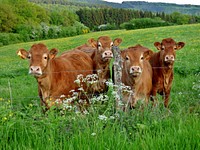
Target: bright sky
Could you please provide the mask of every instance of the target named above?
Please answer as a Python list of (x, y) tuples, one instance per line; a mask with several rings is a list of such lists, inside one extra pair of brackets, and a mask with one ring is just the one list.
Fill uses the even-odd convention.
[(162, 2), (169, 3), (184, 4), (189, 4), (196, 5), (200, 5), (200, 0), (105, 0), (103, 1), (113, 2), (120, 3), (124, 1), (141, 1), (156, 2)]

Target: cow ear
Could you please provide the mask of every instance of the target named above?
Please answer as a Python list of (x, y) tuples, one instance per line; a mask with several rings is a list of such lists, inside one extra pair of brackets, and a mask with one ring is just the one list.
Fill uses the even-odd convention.
[(28, 52), (24, 49), (20, 49), (17, 51), (17, 55), (21, 57), (22, 59), (26, 59), (28, 56), (29, 52)]
[(120, 54), (123, 60), (125, 60), (125, 50), (121, 50), (123, 51), (120, 51)]
[(52, 59), (57, 55), (58, 51), (58, 49), (54, 48), (50, 50), (49, 55), (50, 59)]
[(113, 42), (114, 46), (116, 46), (121, 45), (119, 44), (123, 41), (122, 40), (121, 38), (116, 38), (116, 40), (115, 38)]
[(178, 42), (176, 46), (176, 50), (179, 50), (185, 46), (185, 43), (183, 42)]
[(97, 48), (97, 41), (92, 38), (88, 40), (88, 44), (89, 42), (90, 44), (93, 48)]
[(159, 42), (155, 42), (154, 45), (158, 50), (161, 50), (161, 43)]
[(147, 51), (145, 51), (143, 55), (143, 56), (145, 60), (149, 60), (153, 54), (153, 51), (149, 50)]

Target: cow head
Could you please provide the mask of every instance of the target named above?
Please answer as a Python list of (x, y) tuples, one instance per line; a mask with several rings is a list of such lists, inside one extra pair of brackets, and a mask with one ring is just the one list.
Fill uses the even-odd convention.
[(130, 47), (127, 49), (123, 51), (122, 51), (121, 55), (124, 61), (124, 66), (123, 64), (126, 74), (134, 78), (138, 78), (142, 74), (144, 62), (145, 60), (149, 60), (151, 55), (153, 54), (153, 52), (147, 48), (144, 47), (140, 45), (137, 45), (133, 47)]
[(118, 46), (122, 41), (122, 39), (120, 38), (116, 38), (113, 42), (110, 37), (106, 36), (102, 36), (100, 37), (99, 37), (97, 41), (92, 38), (88, 40), (88, 41), (92, 47), (96, 48), (97, 49), (97, 53), (100, 55), (101, 55), (102, 62), (103, 61), (109, 61), (112, 57), (113, 59), (113, 55), (112, 48), (114, 46)]
[(27, 51), (24, 49), (20, 49), (17, 51), (17, 55), (18, 55), (23, 59), (28, 59), (30, 64), (29, 67), (29, 74), (36, 76), (34, 77), (39, 77), (43, 75), (45, 75), (44, 74), (49, 62), (49, 60), (54, 58), (58, 52), (57, 48), (56, 50), (55, 48), (49, 51), (45, 45), (41, 43), (37, 44), (34, 44), (29, 51)]
[(184, 42), (180, 42), (176, 43), (172, 38), (165, 38), (167, 39), (163, 39), (161, 43), (159, 42), (155, 42), (154, 45), (159, 51), (160, 49), (160, 60), (162, 61), (163, 65), (169, 67), (170, 69), (173, 65), (176, 57), (176, 50), (179, 50), (184, 47), (185, 43)]

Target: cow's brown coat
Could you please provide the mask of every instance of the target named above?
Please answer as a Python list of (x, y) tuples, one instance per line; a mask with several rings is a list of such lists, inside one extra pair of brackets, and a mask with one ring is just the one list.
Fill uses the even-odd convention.
[(147, 48), (144, 47), (140, 45), (137, 45), (133, 47), (129, 47), (128, 49), (122, 51), (121, 55), (123, 59), (122, 80), (122, 84), (123, 82), (126, 86), (130, 86), (132, 91), (133, 91), (133, 94), (126, 93), (122, 96), (124, 96), (124, 102), (127, 108), (127, 106), (134, 107), (138, 100), (142, 99), (144, 98), (147, 105), (150, 95), (150, 94), (152, 87), (152, 68), (148, 60), (152, 54), (153, 52)]
[(153, 55), (150, 60), (153, 70), (153, 84), (152, 93), (153, 99), (151, 100), (155, 100), (156, 93), (158, 93), (163, 96), (164, 100), (164, 106), (168, 108), (170, 92), (171, 91), (172, 83), (174, 75), (173, 69), (174, 65), (174, 61), (176, 57), (176, 50), (178, 50), (184, 47), (185, 43), (183, 42), (176, 42), (171, 38), (165, 38), (167, 39), (163, 39), (161, 43), (159, 42), (155, 42), (154, 45), (159, 51), (159, 52), (153, 54)]
[(41, 43), (37, 44), (34, 44), (28, 52), (24, 49), (19, 49), (17, 52), (18, 56), (19, 55), (24, 59), (28, 58), (30, 63), (29, 69), (29, 73), (33, 75), (36, 79), (38, 84), (39, 97), (40, 95), (42, 105), (46, 106), (47, 109), (54, 105), (55, 101), (60, 98), (61, 94), (67, 96), (71, 95), (70, 91), (78, 88), (77, 84), (74, 83), (77, 77), (77, 75), (81, 74), (85, 75), (92, 74), (93, 70), (93, 65), (92, 60), (88, 55), (81, 51), (77, 50), (66, 53), (58, 57), (55, 57), (58, 51), (57, 49), (53, 49), (49, 51), (45, 45)]
[(92, 38), (88, 40), (88, 44), (85, 44), (78, 47), (76, 48), (88, 54), (92, 58), (93, 62), (93, 73), (98, 75), (99, 80), (98, 83), (93, 86), (94, 91), (97, 92), (105, 92), (107, 89), (107, 87), (105, 83), (110, 77), (110, 69), (109, 67), (110, 61), (113, 56), (112, 47), (115, 46), (119, 46), (119, 45), (122, 41), (122, 39), (118, 38), (114, 39), (114, 41), (108, 36), (101, 36), (96, 40)]

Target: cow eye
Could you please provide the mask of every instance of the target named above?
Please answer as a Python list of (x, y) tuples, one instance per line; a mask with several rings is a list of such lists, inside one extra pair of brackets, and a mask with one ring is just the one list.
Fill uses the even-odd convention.
[(26, 57), (29, 59), (31, 59), (31, 56), (29, 55)]
[(144, 60), (144, 57), (142, 55), (141, 60)]
[(96, 46), (101, 47), (101, 43), (97, 43), (99, 44)]
[(127, 55), (125, 59), (128, 60), (129, 60), (129, 57)]
[(112, 48), (114, 45), (112, 41), (111, 46)]
[(44, 59), (47, 59), (47, 56), (45, 56)]

